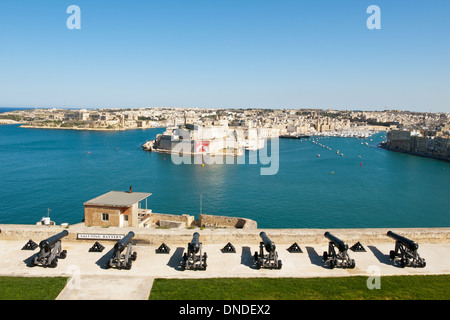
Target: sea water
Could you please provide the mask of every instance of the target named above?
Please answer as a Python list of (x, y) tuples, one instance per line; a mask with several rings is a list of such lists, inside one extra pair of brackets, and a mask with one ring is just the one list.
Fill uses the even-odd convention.
[[(164, 128), (110, 132), (36, 129), (21, 128), (17, 125), (0, 125), (0, 224), (34, 224), (50, 212), (50, 218), (58, 224), (66, 222), (72, 224), (81, 222), (84, 216), (84, 202), (110, 191), (127, 191), (131, 185), (134, 191), (152, 193), (147, 205), (155, 213), (200, 215), (204, 214), (250, 218), (256, 220), (260, 228), (367, 228), (450, 227), (450, 163), (381, 149), (376, 146), (386, 137), (384, 131), (366, 139), (332, 137), (295, 140), (279, 139), (279, 169), (276, 175), (260, 175), (263, 164), (252, 164), (248, 160), (243, 164), (177, 165), (172, 162), (170, 155), (142, 151), (142, 145), (164, 131)], [(326, 147), (321, 147), (312, 141), (317, 141)]]

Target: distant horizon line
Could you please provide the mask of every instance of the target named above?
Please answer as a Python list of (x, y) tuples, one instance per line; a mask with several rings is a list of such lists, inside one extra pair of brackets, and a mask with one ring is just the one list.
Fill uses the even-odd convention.
[(450, 112), (440, 111), (435, 112), (429, 111), (415, 111), (404, 109), (385, 109), (381, 110), (373, 109), (368, 110), (360, 109), (333, 108), (329, 107), (261, 107), (201, 107), (183, 106), (169, 107), (165, 106), (151, 107), (87, 107), (18, 107), (0, 106), (0, 109), (32, 110), (33, 109), (56, 109), (79, 110), (83, 109), (90, 110), (119, 109), (153, 109), (157, 108), (176, 109), (200, 109), (211, 110), (215, 109), (220, 110), (264, 110), (325, 110), (342, 111), (365, 112), (374, 112), (397, 111), (403, 112), (426, 113), (450, 113)]

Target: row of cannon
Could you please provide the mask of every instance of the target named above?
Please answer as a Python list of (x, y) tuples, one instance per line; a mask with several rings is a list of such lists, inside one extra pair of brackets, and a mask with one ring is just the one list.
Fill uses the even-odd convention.
[[(386, 235), (395, 240), (395, 249), (390, 251), (390, 259), (399, 263), (402, 268), (407, 266), (424, 268), (426, 265), (425, 259), (421, 258), (418, 252), (419, 244), (414, 241), (390, 231)], [(58, 259), (65, 259), (67, 255), (67, 251), (62, 249), (61, 240), (68, 235), (68, 230), (64, 231), (40, 242), (39, 246), (40, 251), (32, 260), (31, 265), (55, 268), (58, 263)], [(354, 268), (356, 264), (354, 259), (351, 259), (348, 252), (349, 246), (343, 241), (329, 232), (325, 232), (324, 236), (329, 240), (328, 251), (323, 252), (323, 261), (329, 264), (330, 268)], [(113, 254), (106, 264), (105, 268), (131, 269), (133, 261), (137, 260), (137, 253), (132, 251), (132, 240), (135, 236), (134, 232), (129, 232), (126, 236), (121, 239), (115, 244)], [(255, 252), (253, 257), (256, 268), (278, 269), (282, 269), (282, 261), (279, 259), (275, 244), (264, 231), (260, 233), (261, 240), (259, 248), (259, 252)], [(207, 266), (207, 254), (203, 252), (203, 247), (200, 241), (200, 234), (195, 232), (191, 241), (188, 245), (180, 266), (182, 270), (206, 270)], [(166, 249), (165, 253), (169, 253)]]
[[(419, 246), (417, 242), (395, 233), (391, 231), (387, 232), (387, 236), (395, 240), (395, 249), (390, 251), (390, 259), (396, 262), (397, 260), (402, 268), (407, 266), (424, 268), (426, 265), (426, 261), (418, 253)], [(349, 248), (348, 244), (343, 241), (329, 232), (325, 232), (324, 236), (329, 240), (328, 251), (323, 252), (323, 261), (329, 263), (331, 270), (336, 267), (345, 268), (355, 268), (356, 264), (354, 259), (351, 259), (348, 252)], [(262, 240), (260, 244), (260, 253), (255, 253), (254, 257), (257, 268), (281, 269), (282, 265), (282, 261), (278, 259), (275, 243), (269, 238), (265, 232), (261, 232), (260, 236)], [(264, 254), (264, 249), (268, 253)]]

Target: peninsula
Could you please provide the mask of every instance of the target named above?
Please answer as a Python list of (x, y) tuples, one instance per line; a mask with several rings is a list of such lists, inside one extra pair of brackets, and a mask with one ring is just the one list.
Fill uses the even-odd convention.
[(87, 130), (117, 130), (140, 129), (162, 127), (174, 127), (187, 124), (200, 124), (206, 126), (216, 125), (226, 120), (230, 127), (263, 128), (278, 129), (280, 136), (290, 137), (327, 134), (337, 134), (351, 131), (366, 130), (383, 130), (426, 127), (431, 130), (437, 126), (448, 131), (450, 113), (424, 113), (394, 110), (374, 111), (341, 110), (302, 108), (276, 109), (243, 108), (237, 109), (168, 108), (164, 107), (147, 108), (73, 109), (41, 108), (32, 108), (0, 113), (0, 124), (6, 124), (21, 123), (24, 128), (68, 129)]
[[(143, 146), (145, 150), (165, 152), (172, 152), (176, 143), (181, 143), (181, 139), (187, 138), (192, 142), (187, 153), (196, 153), (199, 148), (208, 148), (212, 154), (238, 154), (242, 148), (249, 150), (258, 150), (267, 138), (276, 137), (292, 139), (311, 136), (367, 137), (376, 131), (388, 131), (387, 141), (378, 146), (386, 149), (445, 160), (450, 160), (450, 113), (415, 112), (395, 110), (373, 111), (320, 109), (306, 108), (273, 109), (253, 108), (225, 109), (181, 108), (154, 107), (154, 108), (66, 109), (47, 108), (22, 110), (0, 113), (0, 124), (20, 124), (24, 128), (88, 130), (114, 131), (135, 129), (166, 128), (165, 132)], [(194, 136), (196, 129), (203, 128), (204, 137)]]

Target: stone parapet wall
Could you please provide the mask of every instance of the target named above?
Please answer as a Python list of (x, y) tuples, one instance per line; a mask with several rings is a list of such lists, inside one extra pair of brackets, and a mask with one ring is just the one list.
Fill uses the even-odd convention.
[(202, 214), (199, 215), (199, 220), (195, 220), (194, 216), (186, 215), (176, 215), (156, 213), (151, 213), (149, 216), (149, 221), (152, 225), (157, 226), (170, 226), (170, 223), (181, 223), (183, 227), (189, 227), (218, 228), (226, 228), (249, 229), (257, 229), (257, 222), (253, 220), (244, 218), (221, 216), (210, 215)]
[(160, 222), (163, 221), (178, 222), (182, 223), (184, 227), (190, 227), (191, 225), (194, 221), (194, 217), (189, 215), (173, 215), (169, 214), (151, 213), (150, 216), (150, 221), (155, 224), (157, 225), (161, 225)]
[[(185, 245), (191, 241), (194, 232), (200, 233), (200, 241), (206, 244), (238, 244), (258, 245), (261, 240), (259, 233), (263, 231), (277, 244), (292, 244), (296, 241), (299, 245), (306, 244), (327, 244), (328, 240), (324, 237), (324, 233), (328, 231), (350, 245), (350, 246), (359, 241), (363, 246), (378, 243), (394, 243), (393, 239), (389, 238), (386, 233), (391, 230), (419, 243), (450, 243), (450, 228), (430, 228), (354, 229), (238, 229), (203, 229), (198, 228), (188, 229), (158, 229), (136, 228), (115, 228), (87, 227), (80, 224), (68, 227), (69, 235), (62, 241), (95, 243), (95, 240), (77, 240), (77, 234), (115, 234), (126, 235), (130, 230), (135, 233), (135, 241), (140, 244), (159, 245), (164, 242), (168, 245)], [(0, 225), (0, 240), (20, 240), (26, 242), (31, 239), (37, 243), (65, 229), (59, 226), (13, 225)]]
[(210, 227), (227, 228), (250, 229), (257, 229), (257, 225), (256, 221), (250, 219), (233, 217), (223, 216), (216, 216), (212, 215), (200, 214), (198, 223), (200, 227)]

